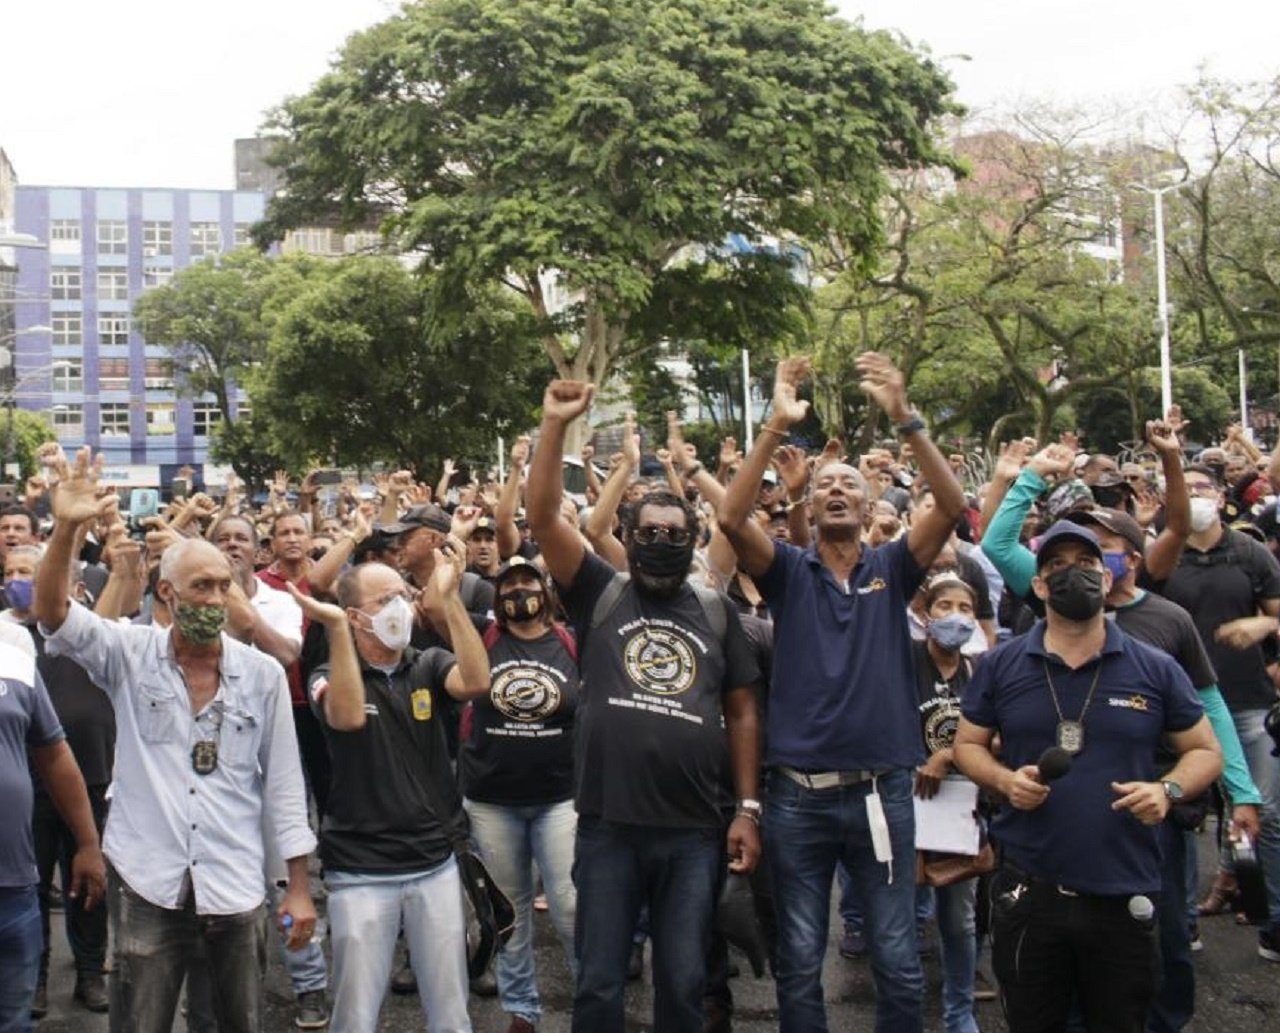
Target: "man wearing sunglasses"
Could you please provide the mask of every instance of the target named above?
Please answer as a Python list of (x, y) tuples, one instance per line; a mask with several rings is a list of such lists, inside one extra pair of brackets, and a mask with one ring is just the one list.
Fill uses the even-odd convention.
[[(693, 556), (696, 516), (685, 499), (662, 490), (645, 493), (630, 510), (623, 529), (629, 578), (586, 549), (580, 533), (560, 517), (565, 428), (590, 407), (592, 385), (557, 379), (544, 394), (542, 427), (527, 486), (528, 519), (578, 638), (582, 680), (575, 747), (577, 827), (574, 873), (577, 892), (575, 947), (579, 967), (572, 1027), (575, 1033), (623, 1033), (627, 964), (640, 906), (648, 904), (653, 951), (654, 1027), (667, 1033), (700, 1033), (711, 919), (727, 852), (731, 871), (751, 871), (759, 854), (757, 789), (758, 723), (753, 686), (760, 674), (736, 613), (723, 597), (686, 583)], [(738, 811), (725, 834), (722, 804), (730, 790), (737, 794)], [(723, 784), (731, 770), (733, 790)]]

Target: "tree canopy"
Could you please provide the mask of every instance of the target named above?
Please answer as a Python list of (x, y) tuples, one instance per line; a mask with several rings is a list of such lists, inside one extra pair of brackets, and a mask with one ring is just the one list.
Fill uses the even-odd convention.
[[(332, 69), (308, 94), (285, 101), (271, 122), (282, 135), (275, 155), (287, 187), (271, 204), (258, 240), (278, 239), (285, 229), (324, 217), (348, 226), (378, 223), (400, 249), (420, 252), (443, 284), (506, 284), (521, 296), (537, 320), (537, 334), (560, 375), (602, 382), (626, 361), (658, 343), (654, 304), (695, 308), (705, 296), (681, 265), (733, 265), (721, 247), (733, 234), (752, 244), (839, 236), (854, 257), (868, 262), (881, 238), (879, 205), (887, 170), (949, 161), (934, 141), (935, 122), (950, 109), (950, 80), (931, 60), (889, 33), (864, 31), (834, 17), (820, 0), (425, 0), (349, 40)], [(722, 296), (732, 287), (741, 299), (793, 301), (777, 289), (794, 256), (768, 251), (714, 283)]]

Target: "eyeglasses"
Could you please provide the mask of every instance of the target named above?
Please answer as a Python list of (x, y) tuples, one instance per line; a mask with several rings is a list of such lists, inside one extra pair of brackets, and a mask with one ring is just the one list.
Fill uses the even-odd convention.
[(649, 525), (636, 528), (632, 535), (637, 543), (644, 545), (650, 545), (661, 539), (675, 546), (687, 546), (692, 540), (692, 532), (687, 528), (662, 525)]
[(1218, 490), (1217, 486), (1210, 482), (1187, 482), (1186, 487), (1190, 495), (1197, 496), (1211, 496), (1217, 494)]

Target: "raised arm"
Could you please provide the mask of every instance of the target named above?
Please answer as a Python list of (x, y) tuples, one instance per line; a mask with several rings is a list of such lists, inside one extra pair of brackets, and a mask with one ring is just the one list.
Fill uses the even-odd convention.
[(318, 560), (313, 563), (308, 573), (308, 582), (313, 593), (321, 595), (330, 595), (334, 584), (359, 544), (372, 532), (368, 521), (357, 508), (353, 518), (353, 527), (337, 537), (332, 547)]
[(321, 700), (326, 722), (335, 730), (344, 731), (358, 730), (365, 725), (365, 690), (352, 634), (346, 614), (339, 606), (323, 602), (300, 592), (292, 583), (286, 583), (286, 587), (306, 617), (324, 626), (329, 652), (329, 686)]
[(496, 537), (500, 558), (504, 560), (517, 553), (521, 543), (519, 531), (516, 525), (516, 517), (525, 468), (528, 460), (530, 444), (528, 436), (520, 436), (513, 445), (510, 456), (510, 471), (495, 508)]
[(83, 447), (77, 454), (73, 466), (63, 456), (57, 460), (58, 482), (51, 493), (51, 505), (55, 525), (36, 575), (34, 610), (37, 620), (50, 632), (56, 632), (65, 621), (69, 608), (69, 575), (70, 565), (76, 553), (80, 528), (108, 510), (114, 502), (109, 497), (97, 498), (97, 480), (104, 460), (101, 455), (91, 462), (89, 447)]
[(1190, 516), (1190, 499), (1183, 474), (1181, 449), (1176, 427), (1167, 421), (1149, 421), (1146, 425), (1147, 442), (1159, 453), (1166, 485), (1165, 494), (1165, 526), (1156, 539), (1145, 551), (1143, 561), (1146, 571), (1157, 582), (1168, 580), (1177, 566), (1191, 531)]
[(464, 701), (488, 694), (490, 687), (490, 668), (488, 655), (482, 640), (461, 599), (459, 591), (462, 578), (465, 552), (455, 548), (448, 552), (438, 549), (434, 551), (435, 563), (432, 579), (437, 595), (441, 600), (448, 631), (448, 637), (457, 662), (446, 679), (445, 689), (453, 698)]
[(566, 429), (569, 423), (588, 411), (594, 392), (594, 385), (581, 381), (553, 380), (544, 393), (543, 414), (538, 445), (533, 457), (526, 489), (527, 514), (532, 534), (538, 543), (549, 571), (556, 582), (565, 586), (572, 585), (585, 556), (585, 546), (579, 533), (560, 518), (560, 505), (563, 493), (562, 459)]

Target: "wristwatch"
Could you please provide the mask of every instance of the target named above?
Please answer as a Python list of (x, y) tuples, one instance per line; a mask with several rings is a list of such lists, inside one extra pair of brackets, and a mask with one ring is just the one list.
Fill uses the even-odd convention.
[(758, 818), (762, 812), (762, 805), (759, 800), (751, 799), (741, 799), (737, 805), (737, 809), (741, 812), (746, 812), (754, 815)]
[(923, 420), (917, 412), (913, 412), (908, 420), (895, 426), (896, 433), (902, 437), (924, 430), (926, 425)]
[(1183, 789), (1178, 782), (1170, 780), (1162, 780), (1160, 783), (1169, 801), (1175, 803), (1181, 801), (1184, 795)]

